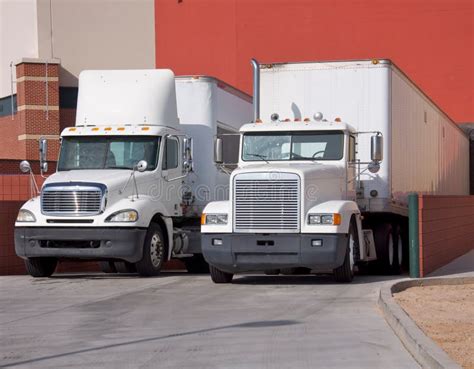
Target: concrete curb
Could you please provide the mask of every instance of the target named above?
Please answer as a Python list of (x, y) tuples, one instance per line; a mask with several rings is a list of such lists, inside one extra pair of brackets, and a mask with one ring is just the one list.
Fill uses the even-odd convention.
[(422, 331), (393, 298), (393, 293), (400, 292), (408, 288), (418, 286), (447, 285), (456, 285), (474, 283), (474, 277), (447, 278), (438, 278), (407, 280), (383, 286), (380, 291), (378, 303), (382, 310), (386, 320), (407, 349), (412, 355), (422, 368), (445, 369), (462, 369), (460, 365), (453, 361), (435, 342), (425, 335)]

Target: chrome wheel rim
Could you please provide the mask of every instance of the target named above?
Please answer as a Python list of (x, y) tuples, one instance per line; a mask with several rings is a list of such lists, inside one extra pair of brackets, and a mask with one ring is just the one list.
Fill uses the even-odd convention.
[(353, 272), (354, 268), (354, 263), (355, 265), (354, 258), (354, 239), (352, 234), (350, 234), (349, 243), (349, 248), (350, 256), (349, 254), (350, 268), (351, 272)]
[(403, 252), (402, 247), (402, 241), (400, 236), (399, 235), (398, 246), (398, 265), (402, 265)]
[(393, 265), (394, 255), (394, 248), (393, 237), (390, 233), (389, 237), (388, 246), (388, 250), (389, 256), (388, 254), (389, 259), (389, 263), (391, 267)]
[(163, 256), (163, 251), (161, 238), (160, 238), (159, 234), (155, 233), (152, 237), (150, 243), (150, 256), (153, 267), (157, 268), (160, 267)]

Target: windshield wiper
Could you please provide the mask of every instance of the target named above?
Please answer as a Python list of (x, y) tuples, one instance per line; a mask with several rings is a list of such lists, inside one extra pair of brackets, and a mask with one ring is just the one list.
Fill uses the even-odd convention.
[(130, 170), (134, 169), (127, 166), (108, 166), (103, 169), (124, 169)]
[(266, 156), (260, 154), (256, 154), (248, 153), (245, 155), (254, 156), (252, 157), (257, 157), (266, 162), (266, 163), (270, 163), (268, 162), (270, 161), (266, 160)]

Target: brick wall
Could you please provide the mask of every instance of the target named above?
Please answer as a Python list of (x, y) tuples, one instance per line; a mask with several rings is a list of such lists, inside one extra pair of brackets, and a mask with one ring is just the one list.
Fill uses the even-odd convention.
[(419, 195), (419, 233), (420, 255), (420, 276), (422, 277), (445, 265), (456, 258), (474, 249), (474, 196), (437, 196)]

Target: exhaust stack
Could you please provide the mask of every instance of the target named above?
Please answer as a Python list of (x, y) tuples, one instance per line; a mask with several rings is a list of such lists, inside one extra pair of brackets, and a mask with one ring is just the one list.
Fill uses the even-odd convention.
[(259, 65), (258, 61), (252, 57), (251, 62), (251, 63), (253, 71), (253, 100), (254, 118), (254, 122), (256, 122), (259, 118), (260, 120), (260, 84)]

